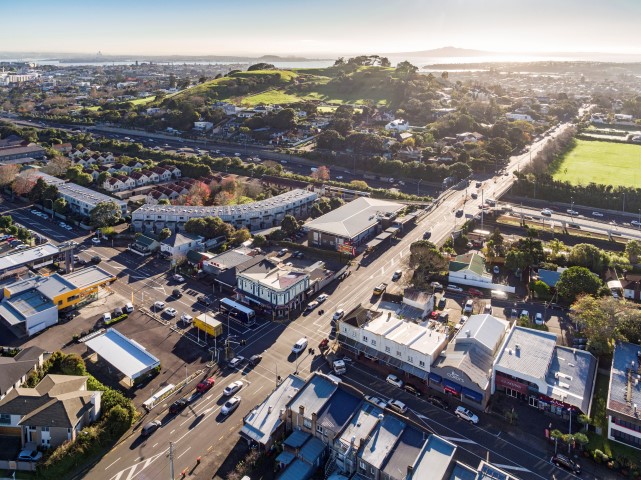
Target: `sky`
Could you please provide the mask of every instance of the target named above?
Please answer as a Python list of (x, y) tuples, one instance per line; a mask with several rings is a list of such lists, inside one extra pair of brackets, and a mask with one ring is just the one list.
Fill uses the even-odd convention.
[(116, 54), (244, 55), (257, 56), (265, 54), (306, 56), (311, 57), (360, 54), (411, 52), (451, 46), (497, 52), (580, 52), (641, 53), (641, 0), (315, 0), (102, 0), (1, 0), (0, 52), (66, 52)]

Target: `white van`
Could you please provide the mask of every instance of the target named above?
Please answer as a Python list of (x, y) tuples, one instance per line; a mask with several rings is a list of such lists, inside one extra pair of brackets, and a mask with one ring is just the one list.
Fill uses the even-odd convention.
[(306, 349), (308, 345), (308, 340), (306, 337), (302, 337), (304, 338), (299, 339), (292, 348), (292, 353), (297, 354), (298, 354)]
[(486, 303), (484, 307), (484, 314), (487, 314), (492, 315), (492, 311), (493, 312), (491, 303)]
[(132, 303), (128, 301), (124, 307), (125, 312), (128, 313), (128, 314), (133, 312), (134, 311), (134, 307)]

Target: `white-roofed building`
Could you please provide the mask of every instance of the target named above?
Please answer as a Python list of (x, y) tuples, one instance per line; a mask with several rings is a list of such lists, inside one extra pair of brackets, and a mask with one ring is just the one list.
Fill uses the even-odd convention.
[(491, 389), (492, 366), (509, 327), (508, 322), (486, 314), (471, 315), (466, 323), (432, 365), (429, 377), (429, 386), (435, 389), (451, 395), (476, 408), (485, 408), (490, 397)]
[(393, 221), (397, 215), (405, 206), (399, 203), (365, 197), (361, 197), (340, 207), (305, 224), (308, 231), (308, 240), (310, 245), (337, 250), (344, 244), (356, 247), (392, 225)]
[(514, 326), (507, 336), (503, 345), (495, 360), (492, 377), (492, 394), (496, 391), (527, 401), (530, 406), (557, 414), (567, 416), (570, 408), (575, 413), (582, 412), (589, 416), (597, 366), (596, 358), (588, 352), (557, 345), (557, 334), (522, 327)]

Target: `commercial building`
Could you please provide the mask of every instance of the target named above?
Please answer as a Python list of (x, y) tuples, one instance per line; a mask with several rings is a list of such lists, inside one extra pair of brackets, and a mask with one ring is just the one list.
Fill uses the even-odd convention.
[(22, 445), (33, 441), (41, 448), (54, 448), (68, 441), (73, 441), (84, 427), (98, 419), (101, 411), (101, 391), (87, 391), (87, 376), (56, 375), (48, 374), (33, 388), (17, 388), (8, 393), (0, 402), (0, 431), (5, 435), (20, 437)]
[(0, 320), (10, 327), (16, 336), (32, 335), (58, 322), (58, 311), (87, 302), (96, 297), (99, 288), (116, 280), (113, 275), (99, 268), (94, 266), (65, 275), (54, 274), (47, 277), (39, 276), (16, 282), (4, 287), (3, 298), (0, 302)]
[(28, 268), (36, 269), (53, 263), (54, 259), (61, 253), (61, 249), (57, 246), (47, 243), (36, 247), (13, 252), (0, 258), (0, 277), (5, 277), (11, 274), (17, 273)]
[(208, 207), (196, 206), (144, 205), (132, 213), (132, 223), (137, 231), (158, 230), (167, 227), (174, 231), (179, 231), (184, 228), (184, 224), (191, 218), (217, 217), (237, 228), (245, 227), (251, 230), (257, 230), (279, 226), (286, 215), (302, 218), (306, 218), (314, 202), (318, 197), (316, 193), (300, 189), (296, 189), (274, 197), (248, 204), (225, 206), (212, 206)]
[(504, 344), (495, 361), (492, 376), (492, 394), (496, 391), (526, 401), (532, 407), (566, 417), (571, 414), (575, 415), (579, 413), (590, 414), (597, 364), (596, 358), (589, 352), (557, 345), (557, 334), (522, 327), (514, 326), (506, 337)]
[(376, 199), (361, 197), (340, 207), (305, 224), (308, 234), (309, 245), (352, 253), (354, 249), (387, 228), (391, 226), (398, 213), (405, 207), (403, 204)]
[(18, 160), (29, 158), (39, 160), (45, 157), (46, 152), (45, 149), (37, 145), (32, 144), (24, 146), (20, 145), (0, 148), (0, 164), (7, 164), (14, 163)]
[(108, 363), (120, 373), (120, 379), (128, 386), (133, 386), (135, 380), (151, 371), (160, 365), (159, 359), (152, 355), (141, 345), (128, 338), (113, 328), (109, 328), (103, 333), (92, 337), (85, 341), (87, 348), (92, 351), (102, 360)]
[(65, 199), (68, 203), (70, 208), (75, 212), (85, 216), (89, 216), (91, 212), (99, 203), (106, 202), (114, 202), (120, 207), (123, 217), (127, 212), (127, 206), (126, 202), (79, 185), (65, 181), (39, 171), (35, 171), (29, 175), (33, 175), (36, 178), (41, 178), (49, 185), (53, 185), (57, 186), (59, 193), (59, 197)]
[(310, 285), (310, 277), (309, 273), (292, 269), (287, 269), (275, 264), (268, 260), (264, 260), (251, 266), (243, 271), (237, 274), (237, 293), (238, 299), (245, 303), (256, 305), (277, 316), (287, 316), (291, 310), (300, 309), (306, 293)]
[(615, 346), (612, 362), (606, 409), (608, 420), (608, 439), (616, 441), (635, 448), (641, 449), (641, 403), (641, 345), (621, 342)]
[(456, 334), (447, 347), (432, 365), (429, 376), (429, 386), (454, 397), (476, 408), (485, 409), (491, 393), (492, 366), (509, 327), (508, 322), (486, 314), (471, 315), (464, 325)]

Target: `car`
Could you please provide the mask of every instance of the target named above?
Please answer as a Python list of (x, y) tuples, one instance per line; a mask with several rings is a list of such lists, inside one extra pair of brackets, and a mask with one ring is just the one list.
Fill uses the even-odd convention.
[(567, 213), (572, 216), (578, 216), (579, 214), (580, 213), (576, 211), (571, 209), (569, 209), (565, 211), (567, 212)]
[(386, 408), (387, 404), (388, 403), (377, 397), (369, 395), (365, 395), (364, 398), (367, 401), (379, 407), (380, 408)]
[(449, 313), (447, 312), (440, 312), (438, 318), (439, 321), (442, 322), (446, 323), (449, 319)]
[(456, 211), (456, 217), (461, 217), (465, 211), (461, 208)]
[(309, 312), (316, 308), (319, 304), (319, 302), (317, 301), (313, 301), (309, 303), (306, 308), (305, 311)]
[(467, 314), (471, 314), (473, 310), (473, 300), (469, 299), (471, 300), (467, 300), (465, 304), (463, 309), (463, 313)]
[(377, 296), (380, 295), (381, 295), (386, 291), (387, 285), (387, 284), (383, 282), (376, 286), (373, 290), (373, 294)]
[(32, 209), (31, 212), (32, 214), (39, 215), (40, 213), (40, 211), (35, 209)]
[(340, 175), (338, 176), (336, 176), (335, 179), (338, 180), (343, 180), (344, 177)]
[(172, 403), (169, 408), (169, 413), (171, 414), (175, 414), (179, 413), (186, 408), (189, 402), (184, 398), (181, 398)]
[(432, 395), (431, 395), (427, 397), (427, 401), (433, 405), (444, 410), (448, 410), (449, 408), (449, 404), (444, 400), (439, 397)]
[(153, 420), (145, 425), (141, 430), (141, 436), (143, 437), (147, 437), (153, 434), (162, 424), (160, 420)]
[(449, 284), (446, 288), (447, 291), (461, 293), (463, 292), (463, 288), (457, 285), (451, 284)]
[(544, 321), (543, 314), (539, 312), (538, 311), (535, 315), (535, 319), (534, 320), (535, 324), (539, 325), (543, 325), (545, 323)]
[(157, 301), (155, 302), (154, 302), (153, 306), (156, 310), (160, 310), (164, 308), (165, 307), (165, 303), (161, 301)]
[(286, 262), (284, 265), (284, 266), (291, 267), (293, 266), (293, 263), (291, 262)]
[(183, 294), (182, 293), (179, 289), (173, 289), (172, 292), (172, 297), (177, 298), (175, 299), (181, 298)]
[(201, 303), (207, 306), (210, 306), (212, 302), (212, 300), (208, 297), (204, 295), (200, 295), (202, 296), (197, 297), (197, 302), (200, 303)]
[(337, 309), (332, 318), (334, 321), (339, 320), (345, 315), (345, 311), (342, 309)]
[(18, 456), (17, 461), (29, 461), (34, 462), (38, 461), (42, 458), (43, 454), (37, 450), (29, 448), (24, 448), (26, 449), (21, 450)]
[(472, 192), (471, 194), (471, 198), (473, 199), (477, 199), (478, 198), (478, 194), (476, 192)]
[(95, 264), (97, 264), (101, 263), (101, 257), (97, 255), (91, 257), (91, 262)]
[(241, 401), (241, 397), (239, 396), (234, 396), (225, 403), (221, 409), (221, 414), (225, 416), (229, 415), (235, 411), (238, 407)]
[(245, 361), (245, 357), (241, 356), (235, 356), (228, 364), (230, 368), (237, 368), (241, 366)]
[(169, 307), (164, 310), (164, 314), (168, 316), (173, 318), (176, 316), (177, 312), (175, 308)]
[(58, 225), (63, 228), (66, 226), (66, 223), (63, 222), (59, 222)]
[(638, 220), (633, 220), (629, 223), (632, 225), (637, 226), (641, 226), (641, 222), (637, 221)]
[(433, 292), (439, 292), (443, 290), (443, 285), (440, 283), (436, 281), (432, 282), (430, 284), (431, 288), (432, 286)]
[(112, 318), (111, 313), (107, 312), (105, 314), (104, 312), (101, 318), (102, 321), (105, 322), (111, 321)]
[(483, 292), (475, 288), (469, 288), (468, 291), (469, 294), (476, 297), (480, 297), (483, 296)]
[(458, 406), (455, 411), (455, 415), (465, 420), (474, 424), (478, 424), (479, 419), (477, 415), (474, 414), (474, 413), (462, 406)]
[(23, 250), (29, 248), (29, 246), (24, 244), (19, 244), (21, 245), (15, 246), (16, 250)]
[(552, 216), (552, 212), (553, 213), (550, 209), (544, 209), (540, 211), (540, 214), (546, 216)]
[(468, 316), (464, 315), (462, 315), (459, 320), (459, 324), (463, 325), (469, 318)]
[(231, 396), (233, 395), (241, 389), (244, 385), (242, 381), (235, 381), (226, 386), (223, 392), (223, 396)]
[(387, 403), (387, 407), (399, 414), (404, 414), (406, 413), (408, 409), (406, 405), (402, 402), (399, 400), (393, 399), (389, 399)]
[(441, 296), (439, 300), (437, 305), (437, 309), (441, 310), (445, 308), (446, 306), (447, 300), (445, 296)]
[(97, 237), (92, 237), (91, 242), (96, 245), (99, 245), (101, 242), (99, 238)]
[(389, 374), (386, 378), (386, 382), (393, 385), (398, 387), (402, 389), (404, 382), (395, 375), (393, 374)]
[(604, 214), (600, 212), (596, 211), (593, 211), (592, 214), (592, 216), (599, 217), (604, 217)]
[(262, 359), (262, 355), (258, 354), (255, 354), (250, 357), (248, 362), (251, 367), (258, 365), (261, 361)]
[(556, 466), (567, 470), (575, 474), (581, 474), (581, 468), (579, 464), (565, 455), (561, 454), (555, 454), (551, 459), (551, 463), (555, 464)]
[(204, 379), (196, 385), (196, 392), (202, 394), (206, 392), (212, 388), (215, 384), (215, 377), (210, 377), (205, 379)]
[(525, 309), (524, 308), (521, 312), (520, 316), (523, 317), (525, 317), (529, 318), (530, 314), (529, 316), (529, 311)]
[(403, 388), (405, 391), (411, 394), (419, 397), (423, 395), (422, 394), (415, 385), (408, 383), (406, 383)]
[(425, 231), (423, 235), (423, 239), (429, 239), (431, 237), (431, 233), (433, 232), (429, 231)]
[(303, 351), (308, 345), (308, 341), (307, 337), (302, 337), (295, 343), (291, 350), (293, 354), (297, 355)]
[(437, 311), (432, 311), (429, 316), (430, 319), (433, 320), (437, 320), (439, 316), (439, 312)]
[(498, 274), (500, 273), (500, 269), (499, 267), (495, 265), (493, 268), (493, 272), (494, 274)]
[(124, 311), (127, 313), (131, 313), (134, 311), (134, 307), (132, 303), (131, 302), (127, 302), (124, 307)]
[(282, 257), (286, 255), (287, 254), (289, 250), (286, 248), (282, 248), (277, 254), (278, 257)]
[(392, 277), (392, 281), (395, 281), (401, 278), (403, 273), (403, 271), (401, 270), (397, 270), (393, 273)]
[(483, 309), (483, 313), (485, 314), (492, 315), (493, 313), (493, 309), (491, 303), (486, 303)]
[(480, 181), (476, 181), (475, 185), (477, 188), (482, 186), (482, 182)]
[(193, 322), (193, 318), (191, 315), (184, 313), (183, 313), (180, 318), (181, 322), (185, 324), (190, 324)]
[(173, 280), (179, 282), (184, 282), (185, 280), (183, 276), (179, 274), (174, 274), (172, 277)]
[(70, 225), (65, 225), (63, 228), (68, 231), (72, 231), (73, 229), (74, 228)]
[(117, 317), (123, 315), (123, 309), (120, 307), (116, 307), (113, 312), (114, 317)]
[(322, 303), (329, 298), (329, 295), (327, 294), (321, 294), (315, 299), (320, 303)]

